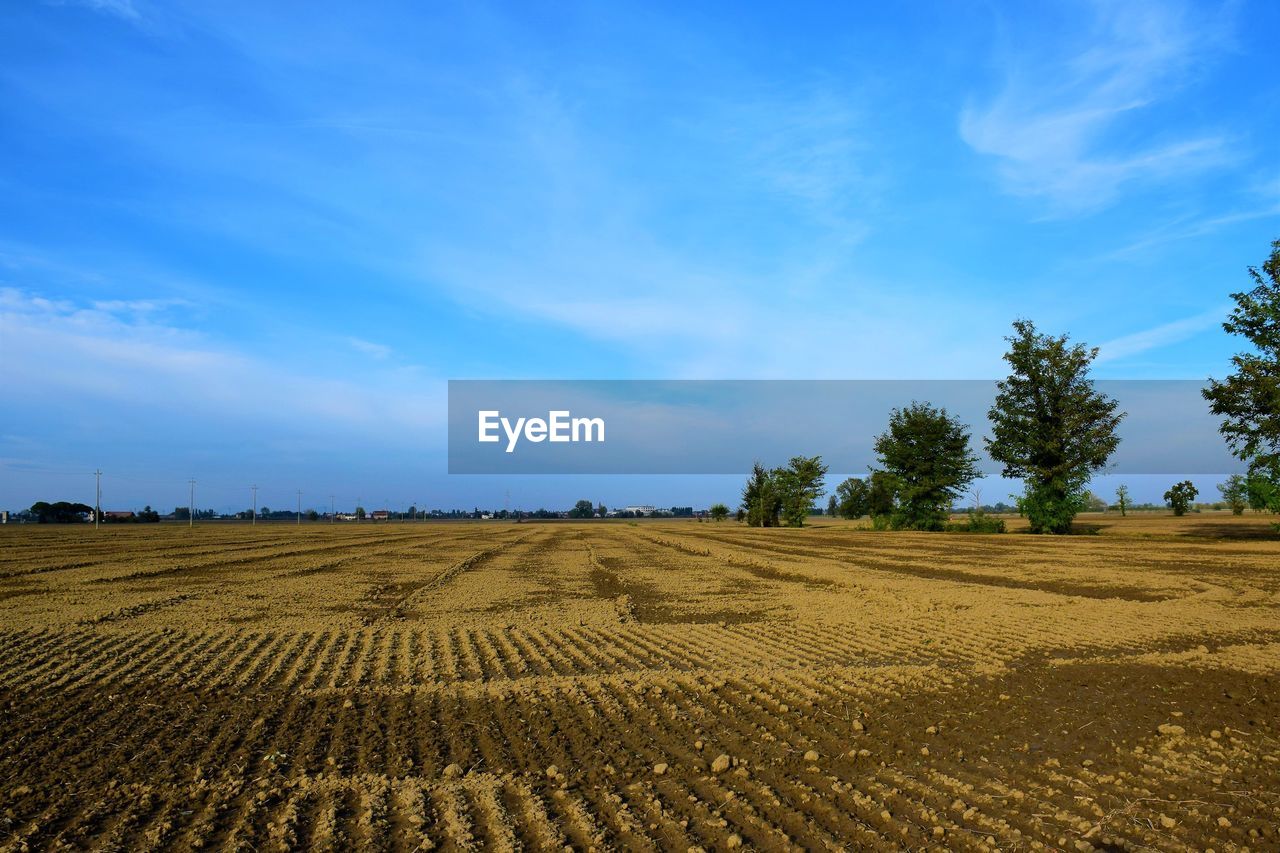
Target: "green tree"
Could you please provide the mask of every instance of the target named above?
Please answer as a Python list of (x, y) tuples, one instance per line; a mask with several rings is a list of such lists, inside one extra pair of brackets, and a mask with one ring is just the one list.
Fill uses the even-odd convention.
[(836, 489), (836, 494), (838, 498), (838, 512), (841, 517), (848, 519), (856, 519), (868, 514), (870, 507), (870, 491), (867, 481), (861, 478), (850, 477), (839, 484)]
[(606, 517), (608, 512), (606, 505), (601, 503), (596, 506), (595, 512), (602, 518)]
[(1116, 489), (1117, 506), (1123, 516), (1127, 515), (1127, 509), (1131, 504), (1129, 491), (1126, 485), (1122, 484)]
[(1259, 511), (1269, 510), (1276, 511), (1275, 507), (1280, 503), (1280, 486), (1277, 486), (1277, 482), (1267, 477), (1253, 473), (1246, 478), (1248, 500), (1250, 508)]
[(782, 499), (779, 487), (773, 472), (769, 471), (761, 463), (756, 462), (742, 493), (742, 506), (745, 511), (745, 519), (748, 525), (754, 527), (774, 527), (779, 525), (779, 517), (782, 507)]
[[(365, 508), (361, 506), (357, 506), (355, 512), (357, 520), (361, 520), (365, 519), (367, 514)], [(263, 513), (266, 514), (265, 507)]]
[(821, 463), (821, 456), (809, 457), (798, 456), (791, 458), (787, 467), (775, 469), (772, 476), (780, 492), (782, 517), (789, 526), (802, 527), (820, 495), (825, 491), (825, 476), (829, 467)]
[(1248, 272), (1255, 285), (1251, 291), (1230, 294), (1236, 305), (1223, 327), (1228, 333), (1246, 338), (1252, 350), (1235, 354), (1231, 359), (1235, 371), (1221, 382), (1210, 379), (1203, 393), (1213, 413), (1223, 418), (1220, 429), (1234, 455), (1248, 463), (1251, 477), (1269, 481), (1271, 489), (1255, 489), (1258, 495), (1268, 495), (1264, 508), (1280, 513), (1280, 239), (1272, 243), (1272, 252), (1261, 268), (1249, 267)]
[(709, 510), (709, 514), (714, 521), (719, 522), (725, 520), (729, 514), (729, 509), (724, 503), (716, 503), (711, 506)]
[(1101, 498), (1091, 491), (1086, 491), (1084, 497), (1084, 504), (1087, 511), (1094, 512), (1104, 512), (1107, 508), (1107, 503)]
[(867, 513), (874, 519), (888, 519), (892, 514), (897, 504), (898, 486), (894, 476), (886, 471), (872, 471), (869, 478), (867, 493)]
[(998, 383), (998, 394), (989, 414), (993, 435), (985, 441), (990, 457), (1003, 465), (1003, 476), (1024, 479), (1026, 491), (1020, 505), (1034, 533), (1069, 533), (1072, 520), (1084, 504), (1084, 488), (1092, 473), (1102, 468), (1119, 443), (1117, 428), (1125, 414), (1117, 412), (1118, 402), (1095, 390), (1087, 372), (1099, 349), (1068, 344), (1068, 336), (1039, 335), (1031, 321), (1019, 320), (1013, 323), (1015, 334), (1007, 338), (1011, 347), (1004, 357), (1012, 369), (1008, 378)]
[(826, 512), (826, 516), (834, 518), (838, 515), (838, 499), (834, 493), (829, 496)]
[(1190, 507), (1198, 494), (1198, 490), (1192, 482), (1188, 480), (1177, 483), (1164, 493), (1163, 498), (1172, 508), (1175, 516), (1183, 516)]
[(30, 507), (29, 512), (36, 516), (37, 523), (63, 523), (82, 522), (89, 518), (94, 511), (93, 507), (77, 502), (58, 501), (51, 503), (44, 501), (38, 501)]
[(909, 407), (892, 410), (887, 431), (876, 439), (874, 447), (883, 469), (892, 475), (897, 486), (897, 505), (890, 519), (890, 525), (896, 529), (941, 530), (947, 521), (952, 504), (979, 475), (976, 456), (969, 446), (970, 436), (967, 427), (943, 409), (913, 402)]
[(1249, 491), (1247, 478), (1240, 474), (1230, 475), (1227, 480), (1217, 486), (1223, 500), (1227, 504), (1233, 515), (1242, 515), (1249, 502)]
[(593, 517), (594, 513), (594, 504), (589, 500), (578, 500), (568, 514), (570, 518), (581, 519), (589, 519)]

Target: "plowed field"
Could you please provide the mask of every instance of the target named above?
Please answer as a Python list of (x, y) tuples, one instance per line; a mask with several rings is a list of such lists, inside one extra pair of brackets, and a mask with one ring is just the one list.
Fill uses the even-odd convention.
[(597, 849), (1280, 849), (1280, 541), (1266, 537), (1263, 519), (1108, 523), (1101, 535), (1066, 538), (879, 533), (836, 524), (801, 530), (750, 530), (731, 523), (211, 525), (0, 528), (0, 849), (554, 848)]

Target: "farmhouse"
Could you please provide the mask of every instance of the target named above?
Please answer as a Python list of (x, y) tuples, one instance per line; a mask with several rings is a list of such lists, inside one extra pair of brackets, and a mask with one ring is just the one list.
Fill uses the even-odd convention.
[[(132, 511), (119, 511), (103, 510), (101, 513), (101, 521), (119, 521), (133, 519), (136, 514)], [(91, 523), (95, 521), (95, 514), (93, 510), (90, 510), (86, 517), (87, 521)]]

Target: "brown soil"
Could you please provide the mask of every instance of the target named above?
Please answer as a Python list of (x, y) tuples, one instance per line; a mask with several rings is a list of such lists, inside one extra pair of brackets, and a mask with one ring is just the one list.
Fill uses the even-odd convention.
[(1280, 849), (1280, 546), (1260, 518), (1200, 520), (1107, 517), (1100, 536), (1061, 538), (878, 533), (831, 522), (807, 530), (749, 530), (733, 524), (404, 524), (0, 529), (0, 849), (548, 848), (651, 849)]

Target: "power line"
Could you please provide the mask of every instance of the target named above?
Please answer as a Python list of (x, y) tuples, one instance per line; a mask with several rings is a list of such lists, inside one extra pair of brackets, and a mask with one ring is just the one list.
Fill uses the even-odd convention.
[(302, 491), (298, 489), (297, 494), (297, 524), (300, 525), (301, 521), (301, 499)]
[(252, 502), (253, 506), (251, 526), (256, 526), (257, 508), (257, 498), (258, 486), (256, 485), (251, 486), (252, 496)]
[(94, 471), (95, 477), (95, 529), (100, 528), (101, 508), (101, 491), (100, 482), (102, 471), (98, 469)]

